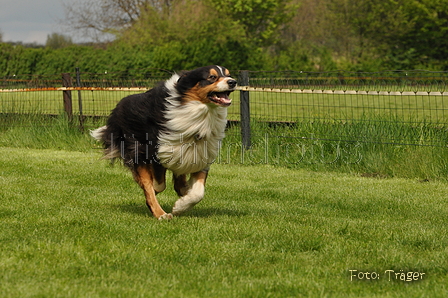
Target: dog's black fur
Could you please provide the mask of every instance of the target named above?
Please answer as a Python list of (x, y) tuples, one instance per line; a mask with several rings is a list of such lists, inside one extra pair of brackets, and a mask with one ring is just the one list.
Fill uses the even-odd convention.
[[(207, 66), (173, 76), (170, 80), (161, 83), (147, 92), (128, 96), (121, 100), (108, 118), (107, 125), (92, 132), (92, 135), (103, 143), (106, 158), (122, 158), (125, 164), (132, 172), (135, 179), (144, 190), (149, 208), (157, 218), (171, 218), (172, 214), (166, 214), (160, 207), (155, 197), (156, 192), (163, 191), (165, 183), (165, 172), (167, 168), (174, 172), (175, 188), (180, 197), (179, 204), (183, 206), (178, 208), (178, 214), (188, 209), (202, 198), (201, 194), (193, 194), (200, 191), (193, 190), (195, 183), (205, 184), (209, 164), (190, 172), (190, 181), (186, 180), (186, 170), (180, 171), (168, 162), (161, 162), (159, 155), (161, 138), (177, 134), (191, 137), (188, 128), (178, 132), (172, 127), (189, 126), (187, 121), (193, 121), (183, 114), (181, 109), (188, 109), (192, 111), (192, 119), (201, 118), (207, 119), (203, 124), (211, 127), (201, 127), (201, 131), (210, 132), (196, 139), (204, 143), (211, 142), (216, 143), (216, 136), (223, 135), (224, 125), (215, 126), (213, 118), (219, 116), (216, 121), (222, 121), (226, 114), (226, 107), (231, 104), (228, 95), (236, 88), (236, 81), (230, 77), (228, 70), (219, 66)], [(172, 115), (178, 113), (179, 117), (167, 116), (168, 111)], [(178, 143), (176, 149), (184, 144)], [(199, 116), (194, 118), (196, 111)], [(218, 127), (220, 131), (214, 131)]]

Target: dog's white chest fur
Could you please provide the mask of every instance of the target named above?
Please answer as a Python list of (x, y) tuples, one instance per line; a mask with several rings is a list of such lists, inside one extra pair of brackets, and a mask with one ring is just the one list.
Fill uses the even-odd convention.
[(171, 97), (166, 98), (167, 101), (165, 115), (167, 121), (163, 130), (159, 133), (158, 158), (163, 165), (178, 175), (193, 173), (208, 168), (218, 155), (220, 143), (224, 136), (224, 131), (226, 126), (227, 108), (221, 107), (214, 104), (205, 104), (197, 101), (193, 101), (182, 104), (176, 98), (179, 96), (175, 90), (174, 85), (177, 80), (175, 76), (165, 83)]

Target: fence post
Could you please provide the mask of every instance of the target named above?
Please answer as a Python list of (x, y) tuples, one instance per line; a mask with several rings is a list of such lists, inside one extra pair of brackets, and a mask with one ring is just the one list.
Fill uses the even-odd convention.
[[(67, 115), (70, 122), (72, 122), (73, 118), (72, 99), (72, 95), (70, 90), (64, 90), (63, 93), (63, 97), (64, 109)], [(62, 79), (63, 87), (72, 87), (72, 80), (70, 74), (71, 73), (63, 73), (62, 75)]]
[[(79, 112), (79, 117), (80, 127), (79, 127), (82, 132), (84, 132), (84, 122), (83, 109), (82, 102), (81, 91), (79, 88), (78, 92), (78, 96)], [(80, 76), (80, 72), (78, 66), (76, 69), (76, 83), (77, 87), (81, 87)]]
[[(249, 93), (249, 91), (244, 90), (240, 90), (240, 111), (241, 123), (240, 121), (241, 126), (242, 144), (245, 149), (250, 149), (251, 145), (251, 139), (250, 116)], [(249, 71), (243, 70), (240, 74), (240, 86), (249, 86)]]

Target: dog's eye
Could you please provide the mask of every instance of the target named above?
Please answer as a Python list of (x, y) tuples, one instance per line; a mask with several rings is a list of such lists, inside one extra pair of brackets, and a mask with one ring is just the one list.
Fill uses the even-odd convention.
[(209, 79), (214, 81), (215, 79), (216, 81), (217, 77), (216, 75), (211, 75), (210, 74)]

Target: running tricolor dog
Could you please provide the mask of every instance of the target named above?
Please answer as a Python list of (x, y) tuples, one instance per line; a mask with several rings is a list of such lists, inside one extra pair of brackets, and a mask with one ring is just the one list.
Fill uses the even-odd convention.
[[(135, 180), (144, 191), (147, 205), (154, 216), (159, 219), (169, 219), (186, 211), (202, 200), (209, 168), (211, 164), (217, 156), (226, 125), (227, 107), (231, 104), (230, 93), (235, 90), (237, 83), (226, 68), (214, 65), (200, 68), (178, 74), (174, 74), (171, 78), (145, 93), (132, 95), (124, 98), (119, 102), (109, 117), (106, 125), (91, 132), (92, 136), (103, 143), (106, 159), (121, 158), (132, 173)], [(171, 213), (166, 213), (161, 207), (155, 195), (166, 188), (165, 177), (167, 169), (173, 172), (174, 189), (180, 197), (175, 203)]]

